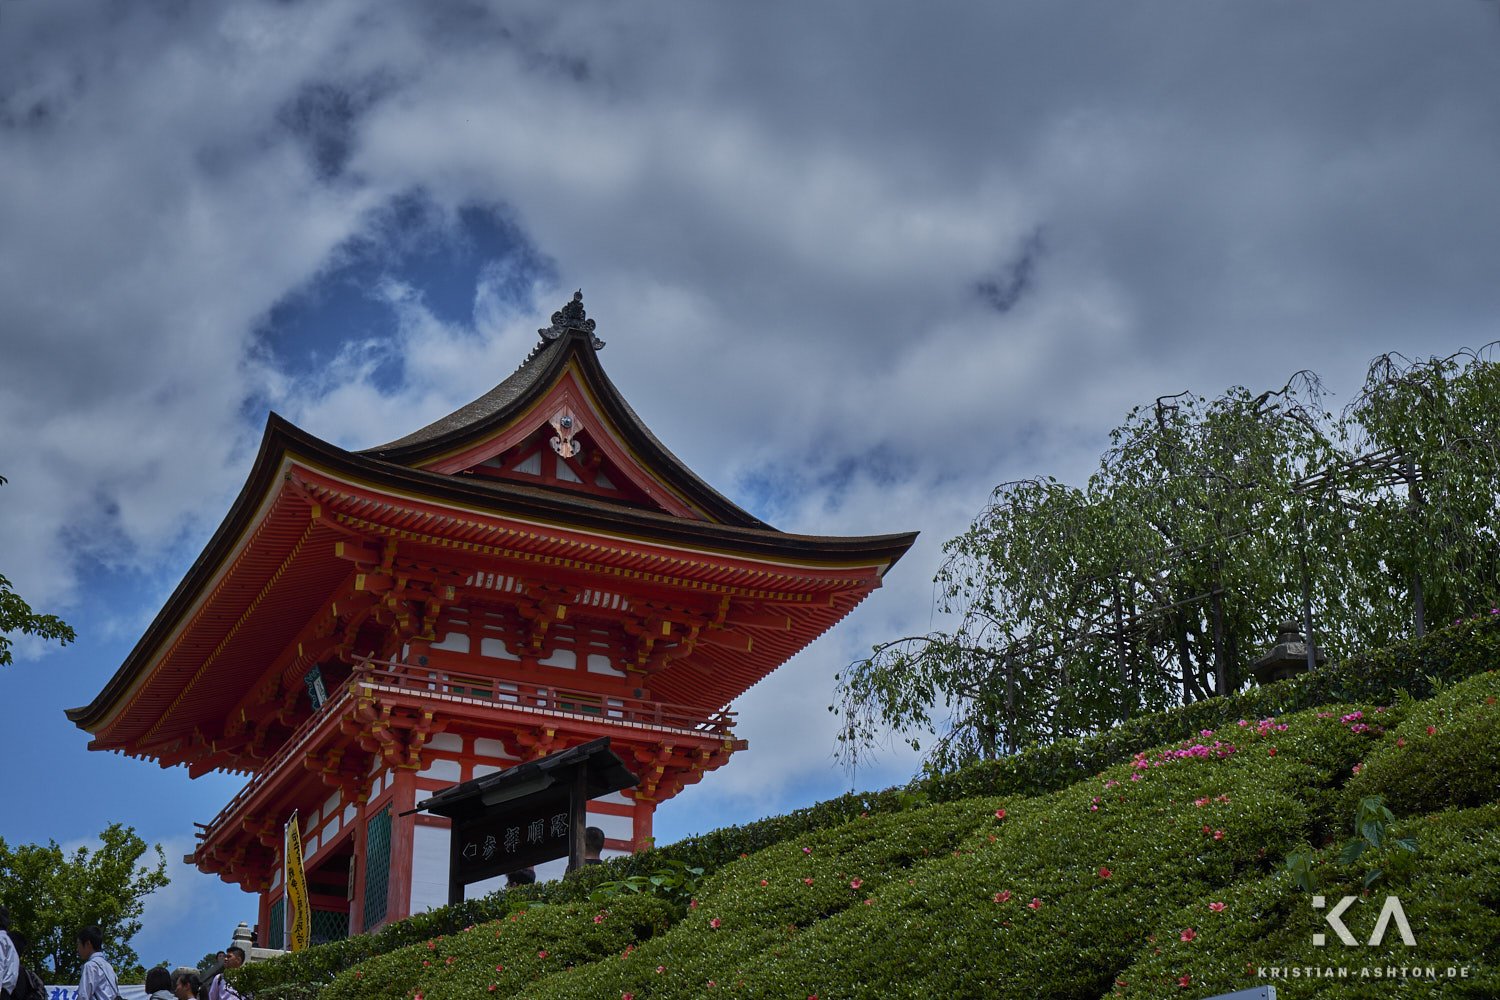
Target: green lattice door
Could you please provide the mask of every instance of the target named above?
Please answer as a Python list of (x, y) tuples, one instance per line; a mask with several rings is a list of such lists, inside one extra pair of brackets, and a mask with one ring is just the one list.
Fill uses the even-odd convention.
[(266, 932), (266, 947), (273, 949), (284, 949), (285, 896), (284, 895), (270, 907), (268, 920), (270, 925)]
[(389, 805), (377, 815), (369, 819), (366, 825), (363, 929), (367, 931), (374, 928), (384, 921), (387, 914), (391, 847), (391, 812)]

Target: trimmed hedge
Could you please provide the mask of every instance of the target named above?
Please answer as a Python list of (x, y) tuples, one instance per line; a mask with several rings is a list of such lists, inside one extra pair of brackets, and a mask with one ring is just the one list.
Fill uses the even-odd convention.
[[(691, 916), (626, 956), (615, 956), (517, 994), (538, 1000), (697, 998), (722, 990), (736, 998), (844, 997), (1100, 997), (1150, 943), (1153, 931), (1174, 913), (1240, 882), (1263, 880), (1303, 839), (1325, 783), (1343, 781), (1386, 735), (1377, 726), (1355, 731), (1341, 716), (1376, 714), (1368, 705), (1288, 717), (1265, 731), (1253, 725), (1155, 749), (1141, 767), (1128, 760), (1064, 791), (1033, 797), (971, 799), (900, 815), (858, 819), (837, 830), (812, 833), (728, 865), (706, 886)], [(953, 849), (922, 822), (930, 814), (945, 830), (972, 829)]]
[[(609, 861), (558, 882), (516, 890), (410, 918), (374, 934), (321, 946), (275, 961), (241, 969), (238, 984), (261, 1000), (302, 1000), (342, 971), (376, 955), (505, 916), (524, 903), (583, 904), (598, 882), (657, 871), (668, 860), (679, 860), (712, 874), (740, 858), (815, 832), (833, 829), (858, 817), (897, 814), (919, 799), (940, 803), (982, 796), (1034, 796), (1063, 790), (1147, 750), (1210, 729), (1326, 704), (1351, 701), (1396, 702), (1402, 692), (1420, 698), (1431, 696), (1435, 688), (1489, 669), (1500, 662), (1500, 616), (1483, 616), (1434, 633), (1269, 686), (1128, 721), (1106, 732), (1027, 749), (1013, 757), (979, 763), (954, 773), (930, 775), (913, 781), (907, 790), (853, 793), (784, 815), (685, 839), (667, 847)], [(1331, 836), (1343, 817), (1347, 796), (1329, 774), (1312, 775), (1301, 803), (1305, 811), (1304, 834), (1316, 844)], [(1483, 784), (1482, 750), (1468, 755), (1481, 766), (1466, 771), (1468, 784)]]

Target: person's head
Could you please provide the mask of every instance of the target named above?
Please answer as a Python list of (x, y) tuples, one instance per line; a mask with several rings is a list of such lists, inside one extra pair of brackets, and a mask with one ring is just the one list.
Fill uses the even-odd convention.
[(507, 886), (512, 887), (520, 885), (527, 885), (534, 884), (536, 880), (535, 868), (529, 867), (511, 872), (507, 874)]
[(225, 952), (225, 967), (230, 969), (239, 968), (245, 962), (245, 954), (242, 948), (236, 945), (228, 947)]
[(11, 917), (8, 908), (0, 904), (0, 931), (9, 931), (11, 923)]
[(605, 842), (605, 833), (600, 827), (590, 826), (585, 829), (585, 858), (592, 859), (599, 858)]
[(172, 991), (172, 985), (171, 974), (164, 966), (158, 966), (147, 971), (144, 982), (144, 990), (149, 994), (161, 991)]
[(189, 971), (179, 975), (173, 985), (173, 991), (180, 1000), (193, 1000), (201, 988), (201, 978), (194, 972)]
[(96, 925), (81, 927), (76, 933), (77, 951), (80, 957), (86, 960), (95, 953), (102, 950), (103, 938), (102, 929)]
[(12, 930), (2, 931), (10, 937), (13, 946), (18, 954), (24, 955), (28, 949), (30, 941), (29, 937), (19, 930)]

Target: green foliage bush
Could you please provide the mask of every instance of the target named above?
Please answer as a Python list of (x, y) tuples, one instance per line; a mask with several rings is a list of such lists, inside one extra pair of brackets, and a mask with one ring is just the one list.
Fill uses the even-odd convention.
[(373, 959), (338, 975), (320, 995), (331, 1000), (381, 1000), (420, 993), (428, 1000), (495, 995), (509, 996), (542, 978), (559, 975), (572, 968), (587, 965), (646, 940), (670, 924), (670, 905), (657, 897), (637, 896), (614, 901), (607, 907), (538, 904), (516, 909), (504, 919), (472, 926), (405, 947)]
[(1391, 741), (1387, 741), (1350, 782), (1348, 797), (1383, 793), (1386, 805), (1399, 815), (1437, 811), (1444, 808), (1475, 806), (1495, 801), (1500, 795), (1500, 675), (1487, 672), (1446, 690), (1440, 695), (1413, 707)]
[[(1494, 801), (1493, 665), (1500, 661), (1500, 621), (1488, 618), (1275, 685), (1134, 720), (1110, 731), (914, 782), (910, 790), (856, 795), (606, 863), (564, 880), (425, 914), (380, 932), (243, 970), (258, 1000), (297, 1000), (336, 978), (335, 996), (489, 995), (492, 949), (443, 952), (443, 970), (402, 978), (376, 971), (423, 949), (429, 939), (479, 941), (462, 928), (506, 917), (503, 947), (514, 955), (567, 955), (576, 967), (526, 965), (494, 994), (533, 997), (700, 997), (731, 988), (735, 997), (1050, 996), (1198, 996), (1258, 984), (1240, 974), (1246, 961), (1269, 961), (1282, 941), (1307, 941), (1319, 919), (1282, 865), (1287, 853), (1306, 843), (1328, 894), (1355, 892), (1371, 869), (1389, 865), (1375, 893), (1416, 885), (1435, 898), (1420, 905), (1428, 926), (1452, 942), (1448, 957), (1500, 943), (1492, 928), (1497, 895), (1483, 879), (1479, 914), (1452, 902), (1464, 864), (1492, 864), (1495, 833), (1484, 809), (1454, 813), (1445, 788), (1462, 800)], [(624, 921), (596, 933), (588, 895), (602, 882), (652, 873), (670, 860), (707, 869), (694, 907), (671, 928), (637, 923), (627, 944)], [(1415, 836), (1422, 851), (1401, 867), (1371, 854), (1348, 867), (1333, 866), (1360, 797), (1384, 793), (1400, 819), (1391, 837)], [(1236, 935), (1199, 962), (1176, 926), (1218, 900), (1236, 908)], [(1439, 836), (1411, 811), (1436, 811), (1469, 833)], [(1214, 740), (1236, 747), (1228, 756), (1161, 758)], [(545, 945), (582, 927), (581, 951)], [(349, 992), (369, 974), (388, 993)], [(1401, 690), (1427, 698), (1441, 685), (1452, 685), (1426, 703), (1400, 698)], [(1426, 744), (1428, 724), (1449, 739)]]

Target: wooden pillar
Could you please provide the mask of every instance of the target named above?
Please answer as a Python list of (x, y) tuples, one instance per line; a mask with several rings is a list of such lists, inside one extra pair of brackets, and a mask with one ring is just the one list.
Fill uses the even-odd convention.
[(403, 919), (410, 915), (413, 868), (416, 815), (403, 815), (413, 810), (415, 805), (415, 771), (407, 768), (396, 768), (390, 773), (393, 790), (389, 895), (386, 922)]
[(647, 799), (635, 798), (634, 803), (632, 839), (632, 851), (640, 851), (649, 846), (652, 835), (652, 821), (656, 802)]
[(363, 932), (366, 862), (367, 864), (367, 814), (368, 802), (361, 802), (357, 806), (353, 837), (354, 851), (354, 890), (350, 913), (350, 936)]
[(586, 851), (586, 837), (588, 792), (587, 769), (584, 765), (578, 765), (570, 791), (570, 820), (569, 857), (566, 871), (571, 872), (582, 867)]
[(269, 947), (270, 933), (269, 927), (270, 901), (270, 889), (259, 893), (259, 902), (257, 914), (255, 942), (257, 947), (264, 948)]

